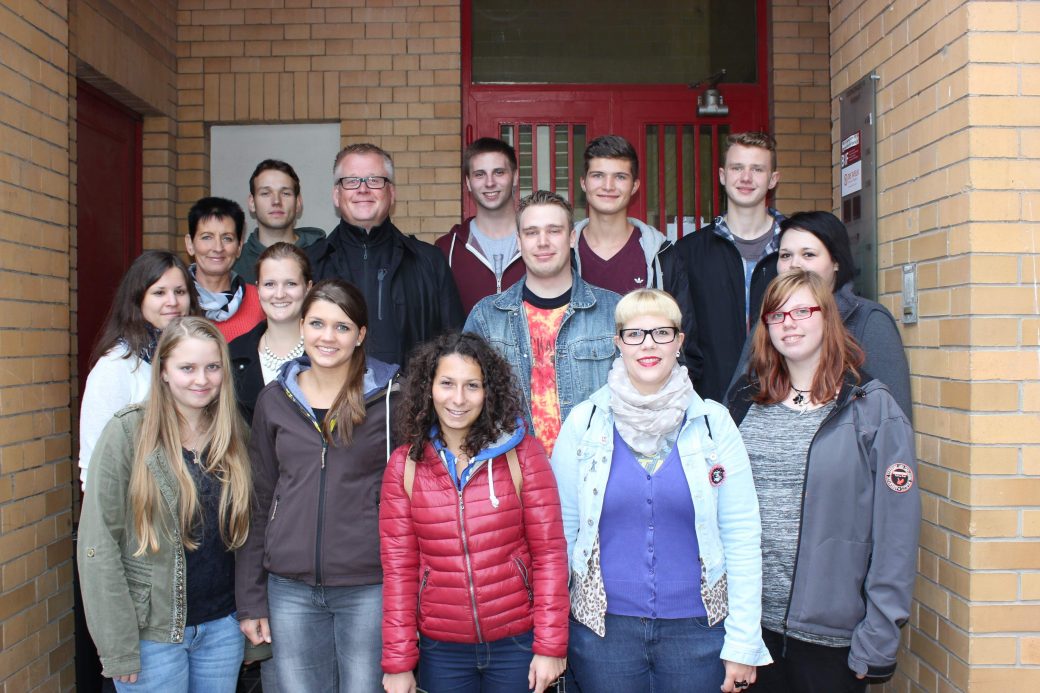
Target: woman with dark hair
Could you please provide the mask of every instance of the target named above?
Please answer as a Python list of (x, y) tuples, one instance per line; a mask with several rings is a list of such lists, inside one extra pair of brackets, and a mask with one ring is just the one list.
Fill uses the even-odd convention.
[(403, 445), (394, 451), (383, 478), (380, 530), (384, 578), (383, 637), (383, 687), (389, 693), (411, 693), (417, 689), (413, 671), (418, 664), (419, 683), (428, 691), (457, 691), (461, 693), (543, 691), (563, 673), (566, 664), (568, 607), (566, 552), (555, 480), (541, 444), (525, 431), (511, 366), (478, 335), (467, 333), (443, 335), (419, 347), (410, 358), (403, 408), (398, 425)]
[(771, 661), (760, 633), (761, 569), (759, 513), (751, 471), (741, 438), (723, 406), (700, 398), (692, 386), (685, 367), (679, 364), (684, 338), (680, 307), (670, 295), (658, 289), (630, 291), (615, 307), (615, 344), (619, 352), (605, 385), (572, 410), (565, 421), (552, 456), (552, 466), (558, 480), (571, 573), (570, 670), (580, 691), (659, 691), (673, 693), (742, 693), (756, 682), (756, 671)]
[[(883, 381), (908, 418), (912, 421), (912, 403), (908, 363), (899, 331), (890, 312), (879, 303), (854, 294), (853, 283), (856, 271), (847, 229), (839, 219), (827, 211), (798, 212), (781, 223), (775, 270), (781, 273), (796, 267), (817, 273), (832, 290), (843, 324), (865, 353), (864, 372)], [(751, 341), (749, 336), (734, 378), (734, 382), (746, 372)]]
[(817, 273), (795, 268), (772, 280), (763, 298), (760, 328), (754, 333), (748, 377), (738, 383), (730, 408), (748, 450), (761, 509), (763, 570), (762, 622), (764, 639), (776, 663), (760, 670), (755, 692), (863, 692), (867, 683), (887, 680), (895, 670), (901, 627), (908, 618), (915, 576), (920, 510), (913, 433), (907, 418), (882, 382), (860, 376), (863, 353), (844, 327), (830, 285)]
[(257, 398), (249, 447), (254, 477), (253, 528), (236, 561), (236, 598), (242, 630), (253, 643), (271, 642), (279, 691), (378, 692), (380, 685), (380, 619), (382, 596), (378, 517), (380, 482), (391, 447), (389, 424), (397, 394), (396, 367), (365, 356), (364, 345), (369, 317), (364, 299), (356, 287), (331, 278), (315, 284), (304, 299), (301, 315), (305, 354), (288, 363)]
[(88, 465), (100, 434), (115, 412), (130, 404), (144, 400), (148, 396), (151, 380), (151, 363), (161, 332), (173, 318), (199, 314), (199, 306), (193, 282), (186, 266), (174, 253), (160, 250), (148, 250), (136, 258), (120, 282), (104, 325), (90, 359), (91, 367), (81, 399), (79, 438), (80, 442), (79, 463), (81, 484), (85, 487)]
[(300, 320), (303, 301), (312, 284), (312, 279), (309, 260), (303, 250), (289, 243), (279, 242), (268, 246), (260, 255), (255, 268), (259, 301), (266, 318), (250, 331), (232, 341), (229, 345), (235, 379), (237, 401), (246, 423), (251, 423), (256, 400), (262, 388), (276, 378), (283, 364), (299, 357), (304, 351)]

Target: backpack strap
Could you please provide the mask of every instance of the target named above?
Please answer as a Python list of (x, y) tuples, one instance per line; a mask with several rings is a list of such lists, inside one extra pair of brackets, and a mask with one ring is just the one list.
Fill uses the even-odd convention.
[(416, 467), (416, 462), (409, 452), (406, 458), (403, 476), (403, 483), (405, 491), (410, 501), (411, 501), (412, 497)]
[(508, 467), (517, 496), (522, 506), (522, 488), (523, 482), (518, 457), (514, 448), (510, 448), (506, 453)]
[(706, 426), (709, 439), (713, 441), (713, 437), (712, 434), (709, 420), (708, 415), (704, 415), (703, 417), (705, 425)]

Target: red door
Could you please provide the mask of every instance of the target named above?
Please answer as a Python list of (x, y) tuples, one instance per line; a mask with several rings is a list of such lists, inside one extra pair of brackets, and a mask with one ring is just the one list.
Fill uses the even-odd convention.
[[(754, 82), (719, 85), (729, 112), (722, 116), (699, 116), (697, 97), (704, 88), (692, 89), (688, 84), (591, 84), (477, 83), (473, 81), (473, 12), (489, 13), (483, 0), (462, 0), (462, 74), (465, 145), (481, 136), (501, 137), (515, 146), (519, 162), (521, 195), (539, 188), (554, 190), (572, 200), (577, 220), (588, 214), (578, 180), (583, 172), (582, 155), (586, 142), (602, 134), (620, 134), (633, 143), (640, 158), (642, 188), (633, 201), (632, 214), (645, 219), (674, 239), (721, 214), (718, 175), (720, 142), (731, 132), (769, 129), (766, 0), (741, 0), (755, 18), (753, 31), (745, 23), (733, 29), (734, 41), (747, 40), (747, 50), (754, 51), (757, 77)], [(475, 213), (468, 195), (463, 194), (465, 216)], [(605, 6), (596, 16), (587, 15), (586, 22), (604, 21)]]
[(78, 362), (81, 393), (87, 376), (89, 357), (108, 311), (119, 282), (132, 261), (141, 251), (142, 221), (142, 150), (141, 117), (80, 80), (77, 84), (77, 212)]

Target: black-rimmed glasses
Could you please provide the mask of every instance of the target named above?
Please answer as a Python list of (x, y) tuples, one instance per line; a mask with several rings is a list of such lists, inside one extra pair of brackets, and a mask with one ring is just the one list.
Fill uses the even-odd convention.
[(678, 330), (674, 327), (669, 326), (646, 329), (632, 328), (619, 330), (619, 335), (623, 343), (630, 345), (639, 345), (643, 344), (648, 334), (652, 337), (653, 341), (658, 344), (667, 344), (675, 340)]
[(778, 324), (783, 323), (786, 317), (789, 316), (794, 320), (805, 320), (811, 317), (813, 313), (822, 310), (820, 306), (813, 306), (809, 307), (802, 307), (793, 309), (789, 311), (775, 311), (763, 313), (762, 320), (766, 325)]
[(388, 177), (382, 176), (352, 177), (348, 176), (339, 178), (336, 182), (343, 190), (354, 190), (359, 188), (363, 182), (369, 189), (382, 189), (388, 184), (392, 182)]

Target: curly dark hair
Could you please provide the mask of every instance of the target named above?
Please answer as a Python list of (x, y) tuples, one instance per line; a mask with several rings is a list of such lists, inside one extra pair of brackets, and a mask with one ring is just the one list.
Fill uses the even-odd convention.
[(403, 386), (403, 404), (397, 418), (398, 440), (409, 445), (409, 455), (418, 460), (422, 460), (422, 450), (432, 426), (438, 421), (432, 398), (433, 379), (441, 358), (455, 354), (474, 360), (480, 365), (484, 381), (485, 397), (481, 413), (470, 430), (462, 447), (467, 454), (475, 455), (505, 432), (513, 430), (521, 413), (520, 399), (512, 369), (506, 360), (480, 336), (472, 333), (453, 332), (444, 334), (416, 348), (409, 360)]

